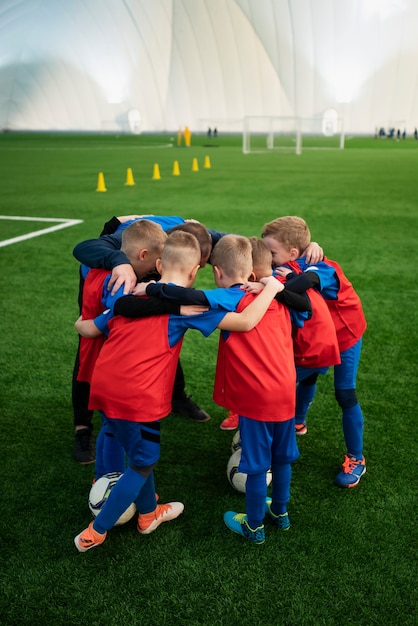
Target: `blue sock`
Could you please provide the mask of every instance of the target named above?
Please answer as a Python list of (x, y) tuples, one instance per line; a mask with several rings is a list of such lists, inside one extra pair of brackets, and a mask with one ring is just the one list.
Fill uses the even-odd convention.
[(290, 498), (290, 488), (292, 469), (290, 464), (278, 464), (272, 464), (272, 499), (271, 510), (276, 515), (284, 514), (287, 510), (287, 504)]
[(310, 385), (299, 383), (296, 390), (296, 405), (295, 420), (296, 424), (301, 424), (305, 422), (307, 413), (310, 406), (314, 398), (316, 391), (316, 384)]
[(362, 458), (363, 454), (363, 433), (364, 419), (359, 402), (355, 405), (348, 408), (343, 408), (342, 425), (347, 449), (347, 453), (353, 456), (358, 460)]
[(106, 473), (105, 467), (103, 461), (103, 448), (104, 430), (103, 426), (102, 426), (97, 436), (96, 441), (96, 451), (95, 472), (95, 476), (96, 480), (98, 479)]
[(246, 483), (246, 510), (249, 526), (254, 530), (258, 527), (262, 526), (265, 514), (265, 502), (267, 494), (266, 472), (259, 474), (248, 475)]
[(111, 529), (119, 518), (125, 511), (129, 507), (131, 503), (136, 501), (138, 495), (146, 481), (143, 476), (131, 468), (128, 468), (113, 488), (104, 506), (94, 521), (93, 526), (94, 530), (102, 534)]
[(152, 471), (141, 490), (136, 500), (136, 506), (139, 513), (142, 514), (150, 513), (156, 509), (157, 503), (155, 493), (154, 474)]

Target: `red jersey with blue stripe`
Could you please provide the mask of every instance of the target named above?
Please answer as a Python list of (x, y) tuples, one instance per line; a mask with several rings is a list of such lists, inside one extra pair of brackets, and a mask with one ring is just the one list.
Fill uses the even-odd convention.
[[(278, 422), (293, 419), (295, 412), (295, 398), (296, 376), (294, 361), (289, 309), (274, 299), (263, 318), (255, 328), (248, 332), (229, 332), (222, 331), (219, 343), (213, 399), (217, 404), (239, 414), (259, 421)], [(237, 312), (241, 311), (256, 297), (248, 293), (239, 301)]]
[[(340, 352), (343, 352), (356, 344), (363, 335), (366, 329), (367, 325), (360, 298), (338, 263), (325, 257), (322, 261), (312, 266), (303, 265), (299, 262), (304, 261), (299, 258), (298, 262), (303, 271), (314, 271), (320, 278), (321, 284), (320, 291), (327, 304), (336, 329)], [(328, 280), (330, 268), (332, 271), (332, 279)], [(321, 270), (324, 265), (326, 269), (325, 273)]]
[[(103, 291), (106, 278), (111, 275), (111, 271), (100, 269), (90, 269), (85, 279), (83, 290), (81, 314), (84, 319), (93, 319), (103, 313), (105, 307), (103, 303)], [(79, 355), (79, 367), (77, 375), (77, 380), (81, 382), (90, 382), (94, 366), (106, 338), (104, 334), (96, 338), (88, 338), (80, 336)]]
[(184, 334), (188, 328), (198, 329), (206, 336), (213, 332), (225, 315), (227, 311), (210, 311), (194, 316), (162, 315), (146, 318), (128, 318), (118, 315), (109, 321), (109, 336), (98, 356), (91, 381), (89, 409), (102, 410), (109, 418), (140, 422), (149, 422), (156, 421), (168, 415), (171, 411), (172, 392), (178, 360)]
[[(292, 332), (295, 363), (298, 367), (315, 368), (319, 368), (337, 365), (341, 362), (339, 347), (335, 326), (327, 304), (321, 294), (313, 288), (309, 288), (307, 293), (311, 303), (312, 311), (312, 316), (308, 319), (304, 321), (301, 327), (292, 324)], [(291, 268), (293, 272), (300, 274), (302, 272), (297, 262), (290, 262), (285, 265)]]

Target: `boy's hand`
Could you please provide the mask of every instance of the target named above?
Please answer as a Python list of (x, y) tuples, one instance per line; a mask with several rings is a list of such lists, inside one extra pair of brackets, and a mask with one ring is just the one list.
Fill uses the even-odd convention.
[(182, 315), (189, 316), (203, 313), (209, 310), (209, 307), (206, 307), (202, 305), (181, 305), (180, 308), (180, 314)]
[(261, 278), (260, 281), (266, 288), (269, 284), (270, 285), (275, 287), (276, 293), (278, 293), (284, 290), (284, 284), (282, 283), (274, 277), (272, 276), (267, 276), (269, 277)]
[(132, 295), (137, 296), (143, 296), (147, 295), (146, 293), (146, 289), (148, 285), (157, 282), (155, 281), (151, 281), (147, 282), (143, 282), (137, 283), (133, 290), (132, 291)]
[(324, 255), (322, 249), (317, 242), (311, 242), (304, 251), (302, 255), (306, 257), (306, 262), (311, 265), (323, 260)]
[(275, 271), (276, 275), (283, 277), (285, 277), (292, 273), (292, 270), (283, 266), (278, 266), (280, 267), (275, 268)]
[(258, 294), (264, 287), (264, 285), (260, 282), (246, 282), (239, 288), (243, 290), (244, 290), (248, 293), (254, 294)]
[(113, 295), (117, 292), (121, 285), (125, 285), (124, 286), (123, 294), (125, 295), (131, 292), (134, 288), (137, 282), (137, 278), (135, 272), (130, 264), (122, 264), (113, 268), (111, 277), (108, 284), (108, 291), (112, 290), (110, 295)]

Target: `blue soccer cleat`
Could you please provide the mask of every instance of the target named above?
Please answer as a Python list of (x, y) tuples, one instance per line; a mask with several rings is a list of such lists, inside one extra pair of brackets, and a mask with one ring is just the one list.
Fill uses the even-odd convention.
[(358, 485), (362, 476), (366, 473), (365, 457), (357, 461), (352, 455), (345, 455), (343, 464), (342, 465), (342, 471), (337, 476), (335, 480), (336, 485), (343, 488), (351, 488)]
[(263, 525), (255, 529), (250, 528), (248, 524), (248, 519), (246, 514), (242, 514), (231, 511), (229, 511), (224, 514), (224, 521), (228, 528), (234, 532), (241, 535), (253, 543), (260, 544), (264, 543), (265, 539), (264, 527)]
[(272, 512), (271, 507), (272, 499), (267, 496), (265, 507), (265, 513), (272, 519), (279, 529), (284, 530), (289, 530), (291, 525), (289, 517), (287, 511), (283, 514), (276, 515)]

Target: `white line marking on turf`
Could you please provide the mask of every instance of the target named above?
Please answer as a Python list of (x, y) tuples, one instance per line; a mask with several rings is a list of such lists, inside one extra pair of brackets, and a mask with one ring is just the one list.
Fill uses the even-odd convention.
[(60, 218), (25, 217), (17, 216), (10, 216), (0, 215), (0, 219), (4, 220), (27, 221), (57, 223), (57, 225), (28, 233), (24, 235), (1, 241), (0, 242), (0, 247), (2, 247), (23, 241), (59, 230), (65, 228), (82, 223), (83, 220)]

